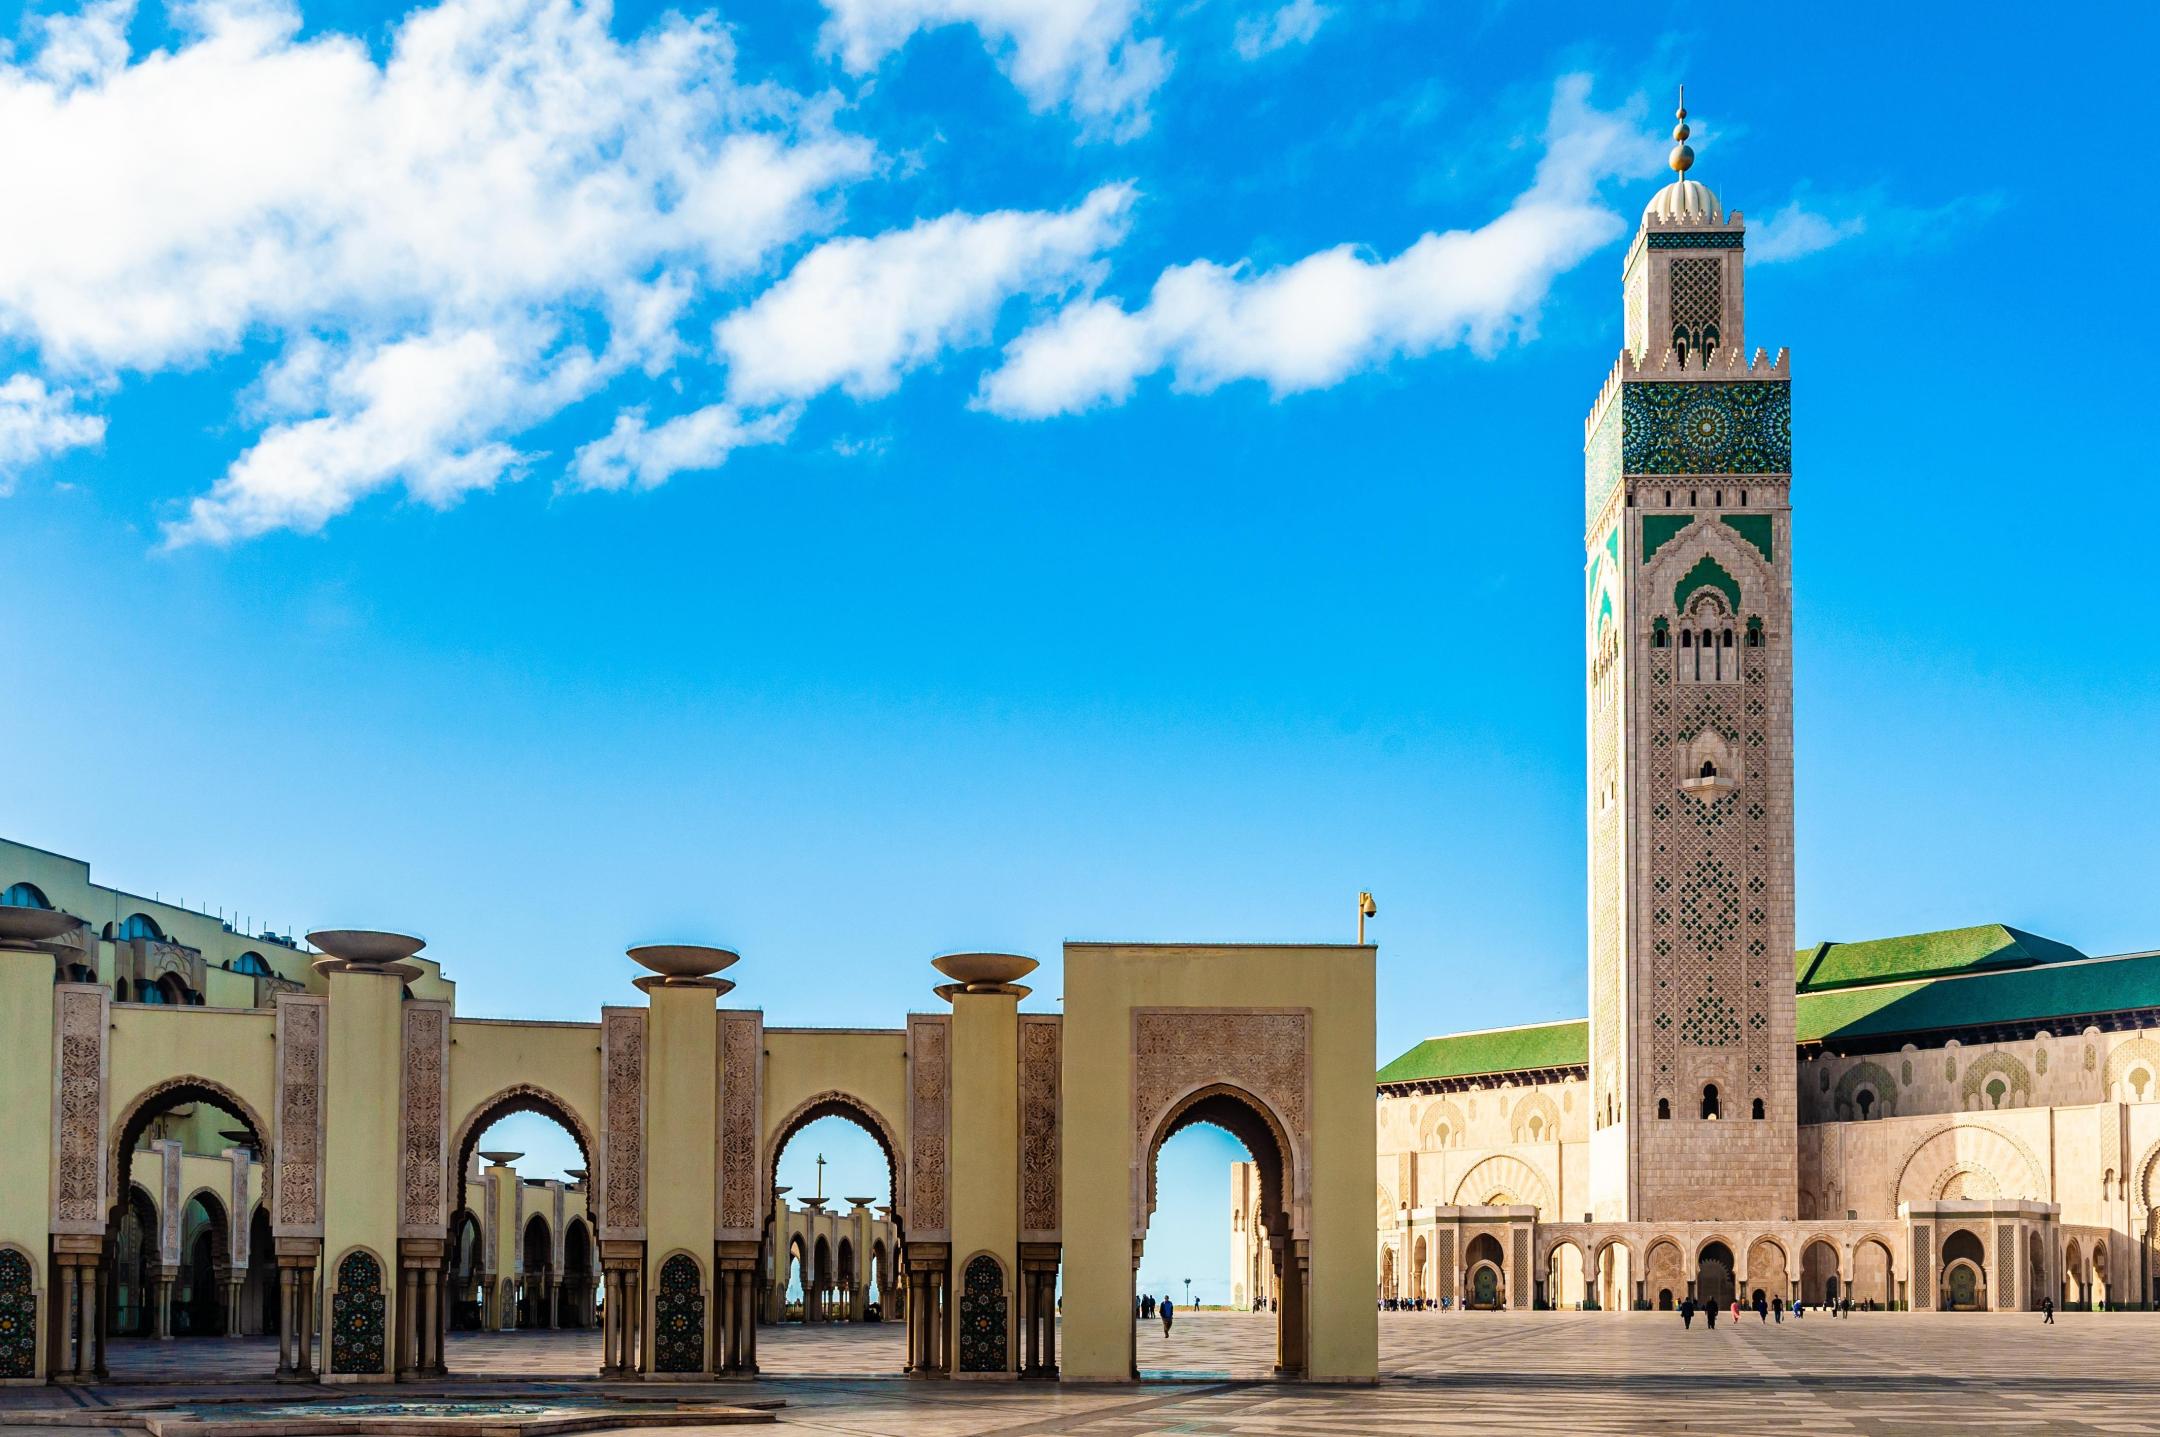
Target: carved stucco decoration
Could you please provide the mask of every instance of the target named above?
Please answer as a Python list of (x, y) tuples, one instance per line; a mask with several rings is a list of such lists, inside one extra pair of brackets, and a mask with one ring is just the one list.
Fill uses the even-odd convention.
[(251, 1213), (249, 1201), (249, 1184), (252, 1165), (246, 1148), (227, 1149), (230, 1168), (228, 1212), (228, 1249), (233, 1272), (245, 1274), (251, 1255)]
[(446, 1166), (449, 1005), (411, 1000), (402, 1006), (403, 1041), (401, 1135), (403, 1182), (401, 1236), (436, 1239), (447, 1235), (447, 1177)]
[(488, 1219), (482, 1225), (484, 1237), (484, 1263), (486, 1271), (491, 1275), (500, 1274), (498, 1230), (499, 1222), (494, 1218), (498, 1210), (497, 1180), (492, 1169), (483, 1176), (482, 1183)]
[(52, 1214), (54, 1231), (73, 1234), (103, 1233), (106, 1226), (105, 1196), (107, 1160), (103, 1135), (108, 1067), (107, 1041), (110, 992), (99, 985), (61, 985), (55, 1003)]
[(164, 1139), (152, 1144), (160, 1156), (161, 1174), (159, 1253), (161, 1263), (168, 1267), (177, 1267), (181, 1259), (182, 1179), (182, 1144), (177, 1139)]
[(1019, 1093), (1021, 1113), (1020, 1178), (1022, 1205), (1020, 1226), (1027, 1241), (1059, 1241), (1060, 1207), (1061, 1019), (1051, 1015), (1026, 1015), (1019, 1020)]
[(1935, 1305), (1935, 1283), (1932, 1226), (1928, 1224), (1915, 1224), (1912, 1228), (1912, 1269), (1914, 1276), (1911, 1291), (1913, 1309), (1918, 1310), (1932, 1310)]
[(1262, 1102), (1289, 1141), (1291, 1219), (1295, 1233), (1308, 1231), (1311, 1172), (1309, 1122), (1311, 1104), (1310, 1015), (1306, 1010), (1173, 1009), (1134, 1009), (1133, 1016), (1132, 1116), (1135, 1175), (1135, 1236), (1145, 1235), (1149, 1144), (1172, 1108), (1197, 1090), (1219, 1084), (1235, 1088)]
[(322, 1120), (325, 1077), (326, 999), (280, 995), (276, 1001), (276, 1035), (278, 1062), (274, 1140), (277, 1155), (272, 1192), (272, 1231), (285, 1236), (322, 1236)]
[(943, 1015), (911, 1015), (908, 1020), (909, 1132), (909, 1238), (940, 1242), (948, 1239), (948, 1158), (950, 1091), (949, 1019)]
[(722, 1075), (717, 1141), (720, 1163), (717, 1224), (721, 1236), (730, 1240), (755, 1241), (761, 1224), (758, 1134), (761, 1097), (762, 1019), (758, 1014), (728, 1014), (721, 1017)]
[(561, 1183), (551, 1181), (548, 1186), (551, 1198), (550, 1229), (551, 1247), (551, 1268), (557, 1275), (563, 1273), (566, 1264), (565, 1193)]
[(599, 1141), (602, 1237), (617, 1239), (643, 1238), (646, 1017), (644, 1009), (606, 1008), (602, 1018), (603, 1098), (603, 1130)]

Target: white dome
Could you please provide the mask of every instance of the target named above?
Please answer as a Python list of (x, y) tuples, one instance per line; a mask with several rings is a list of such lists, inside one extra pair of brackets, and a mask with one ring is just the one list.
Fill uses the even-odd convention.
[(1716, 197), (1704, 184), (1691, 179), (1679, 178), (1658, 191), (1645, 209), (1645, 217), (1655, 216), (1668, 221), (1690, 221), (1715, 224), (1724, 223), (1724, 214)]

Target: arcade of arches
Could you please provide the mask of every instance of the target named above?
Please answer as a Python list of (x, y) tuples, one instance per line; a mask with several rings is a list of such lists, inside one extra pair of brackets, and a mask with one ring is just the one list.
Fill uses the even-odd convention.
[[(271, 989), (260, 1007), (121, 1002), (59, 930), (64, 911), (0, 907), (0, 1088), (27, 1161), (0, 1170), (0, 1299), (17, 1319), (0, 1379), (90, 1381), (103, 1376), (109, 1336), (277, 1332), (281, 1378), (359, 1383), (443, 1374), (451, 1329), (598, 1326), (603, 1377), (755, 1376), (761, 1321), (891, 1321), (908, 1374), (1134, 1379), (1133, 1255), (1152, 1209), (1155, 1150), (1188, 1121), (1224, 1124), (1264, 1153), (1281, 1371), (1321, 1380), (1371, 1380), (1378, 1365), (1363, 1187), (1369, 1163), (1374, 950), (1365, 946), (1067, 945), (1062, 1014), (1020, 1011), (1027, 960), (992, 954), (941, 958), (943, 1011), (912, 1014), (891, 1030), (769, 1026), (761, 1010), (721, 1006), (731, 954), (709, 949), (642, 950), (641, 1002), (604, 1008), (594, 1024), (464, 1018), (395, 934), (321, 933), (312, 982)], [(803, 1124), (836, 1112), (862, 1125), (885, 1151), (894, 1178), (890, 1206), (788, 1203), (774, 1187), (778, 1152)], [(510, 1112), (540, 1112), (569, 1132), (585, 1163), (566, 1180), (521, 1178), (515, 1152), (476, 1151), (483, 1133)]]

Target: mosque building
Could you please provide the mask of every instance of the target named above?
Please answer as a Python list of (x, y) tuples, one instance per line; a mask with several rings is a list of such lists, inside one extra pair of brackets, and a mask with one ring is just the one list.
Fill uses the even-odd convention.
[[(1676, 176), (1648, 203), (1622, 266), (1623, 347), (1586, 420), (1585, 636), (1590, 920), (1588, 1019), (1433, 1037), (1377, 1072), (1378, 1297), (1465, 1309), (1542, 1306), (1623, 1309), (1770, 1297), (1945, 1310), (2153, 1304), (2160, 1291), (2153, 1247), (2160, 1201), (2160, 952), (2091, 957), (2068, 944), (2001, 924), (1799, 948), (1794, 937), (1791, 372), (1787, 355), (1746, 346), (1745, 222), (1694, 176), (1683, 107), (1670, 162)], [(1234, 1301), (1268, 1300), (1247, 1172), (1232, 1170), (1231, 1239)]]

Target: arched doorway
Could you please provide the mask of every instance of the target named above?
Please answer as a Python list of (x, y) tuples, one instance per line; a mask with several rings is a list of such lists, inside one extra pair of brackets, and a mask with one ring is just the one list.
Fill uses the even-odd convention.
[(1801, 1252), (1801, 1297), (1808, 1304), (1825, 1306), (1838, 1302), (1842, 1295), (1840, 1283), (1838, 1250), (1832, 1242), (1819, 1238), (1808, 1241)]
[(2039, 1231), (2035, 1229), (2028, 1233), (2026, 1260), (2027, 1264), (2027, 1281), (2025, 1287), (2030, 1309), (2038, 1311), (2048, 1290), (2045, 1259), (2046, 1245)]
[[(152, 1379), (167, 1349), (154, 1344), (158, 1336), (188, 1337), (231, 1333), (237, 1283), (229, 1196), (235, 1185), (234, 1150), (247, 1155), (246, 1190), (267, 1193), (275, 1177), (267, 1124), (253, 1106), (219, 1081), (183, 1074), (153, 1085), (120, 1106), (108, 1136), (108, 1192), (105, 1365), (117, 1380)], [(274, 1250), (266, 1239), (260, 1260), (251, 1244), (245, 1273), (275, 1292), (275, 1278), (257, 1276), (258, 1262), (275, 1264)], [(261, 1376), (271, 1376), (280, 1361), (275, 1343), (260, 1346)], [(250, 1348), (237, 1361), (252, 1364), (255, 1349)]]
[(461, 1207), (452, 1216), (447, 1256), (448, 1324), (451, 1331), (477, 1331), (482, 1329), (484, 1300), (483, 1236), (478, 1218), (471, 1210)]
[(277, 1335), (279, 1322), (278, 1281), (274, 1241), (266, 1202), (257, 1202), (250, 1219), (246, 1279), (243, 1287), (239, 1331), (249, 1335)]
[(1379, 1284), (1379, 1295), (1382, 1303), (1391, 1303), (1396, 1300), (1398, 1283), (1394, 1247), (1390, 1244), (1382, 1248), (1381, 1256)]
[(1871, 1237), (1862, 1240), (1854, 1249), (1851, 1291), (1846, 1295), (1858, 1306), (1874, 1309), (1887, 1309), (1897, 1297), (1892, 1256), (1888, 1244), (1880, 1239)]
[(1729, 1306), (1737, 1296), (1732, 1250), (1723, 1241), (1711, 1240), (1703, 1245), (1697, 1252), (1695, 1290), (1698, 1300), (1721, 1307)]
[[(480, 1353), (471, 1362), (489, 1364), (496, 1354), (467, 1334), (491, 1328), (527, 1331), (516, 1360), (522, 1369), (541, 1375), (586, 1376), (601, 1371), (604, 1356), (600, 1336), (583, 1323), (563, 1324), (565, 1251), (572, 1220), (587, 1221), (597, 1141), (582, 1115), (559, 1095), (537, 1084), (519, 1083), (504, 1088), (470, 1109), (454, 1128), (451, 1146), (454, 1176), (448, 1239), (444, 1255), (446, 1319), (445, 1367), (451, 1374), (467, 1363), (461, 1352)], [(631, 1353), (634, 1364), (644, 1362), (650, 1354)], [(497, 1166), (488, 1153), (505, 1159)], [(596, 1316), (601, 1294), (593, 1296)], [(587, 1259), (597, 1266), (596, 1250)]]
[(230, 1290), (232, 1278), (228, 1220), (224, 1204), (206, 1190), (194, 1193), (183, 1208), (181, 1230), (182, 1261), (172, 1298), (174, 1336), (224, 1336), (230, 1329)]
[(107, 1246), (109, 1265), (106, 1289), (107, 1330), (113, 1338), (155, 1337), (160, 1261), (160, 1225), (156, 1208), (147, 1190), (131, 1182), (117, 1219), (110, 1224)]
[(1646, 1251), (1644, 1265), (1644, 1294), (1647, 1301), (1660, 1310), (1673, 1310), (1686, 1299), (1691, 1290), (1686, 1266), (1681, 1248), (1672, 1238), (1658, 1238)]
[[(1629, 1311), (1633, 1305), (1635, 1284), (1638, 1277), (1635, 1255), (1626, 1242), (1615, 1239), (1606, 1242), (1597, 1250), (1594, 1259), (1597, 1300), (1601, 1311)], [(1676, 1275), (1680, 1273), (1678, 1249), (1672, 1251), (1672, 1272)]]
[(573, 1218), (567, 1223), (564, 1238), (558, 1321), (564, 1327), (590, 1328), (595, 1325), (596, 1262), (590, 1230), (584, 1219)]
[[(851, 1093), (831, 1089), (804, 1099), (774, 1127), (762, 1161), (771, 1196), (764, 1218), (759, 1270), (765, 1286), (755, 1297), (759, 1321), (769, 1326), (756, 1359), (760, 1371), (777, 1375), (886, 1376), (906, 1370), (909, 1358), (906, 1332), (896, 1324), (902, 1314), (898, 1279), (905, 1260), (905, 1230), (898, 1201), (901, 1155), (897, 1136), (883, 1114)], [(822, 1336), (808, 1341), (810, 1326), (822, 1327)]]
[[(1153, 1232), (1158, 1200), (1158, 1171), (1165, 1146), (1192, 1127), (1202, 1126), (1219, 1130), (1241, 1145), (1259, 1176), (1258, 1218), (1268, 1234), (1277, 1295), (1273, 1373), (1285, 1377), (1303, 1377), (1310, 1348), (1304, 1296), (1309, 1255), (1299, 1251), (1308, 1237), (1298, 1223), (1303, 1195), (1295, 1191), (1296, 1167), (1291, 1143), (1280, 1120), (1262, 1101), (1233, 1084), (1213, 1084), (1197, 1088), (1169, 1106), (1150, 1137), (1145, 1150), (1143, 1204), (1133, 1258), (1134, 1285), (1127, 1295), (1128, 1310), (1136, 1312), (1147, 1255), (1147, 1233)], [(1174, 1370), (1181, 1359), (1175, 1332), (1151, 1349), (1143, 1366), (1139, 1322), (1132, 1323), (1132, 1376)], [(1221, 1149), (1216, 1150), (1214, 1172), (1224, 1171)], [(1178, 1288), (1175, 1300), (1185, 1301), (1185, 1290)]]
[(1966, 1229), (1957, 1229), (1944, 1239), (1941, 1252), (1942, 1264), (1940, 1306), (1943, 1311), (1985, 1311), (1988, 1304), (1984, 1245), (1978, 1236)]
[(1555, 1244), (1548, 1254), (1545, 1278), (1544, 1302), (1548, 1307), (1558, 1310), (1584, 1307), (1588, 1300), (1585, 1282), (1585, 1264), (1581, 1251), (1573, 1242), (1564, 1240)]
[(526, 1328), (546, 1328), (554, 1326), (555, 1276), (553, 1258), (552, 1234), (545, 1216), (535, 1213), (526, 1220), (521, 1247), (522, 1269), (519, 1296), (519, 1326)]
[(1758, 1239), (1749, 1246), (1747, 1274), (1748, 1301), (1751, 1305), (1759, 1298), (1765, 1302), (1779, 1298), (1789, 1300), (1792, 1294), (1787, 1258), (1782, 1246), (1774, 1240), (1766, 1237)]
[(1473, 1310), (1496, 1310), (1505, 1306), (1504, 1261), (1503, 1251), (1498, 1239), (1489, 1233), (1477, 1235), (1465, 1248), (1466, 1296), (1465, 1305)]

